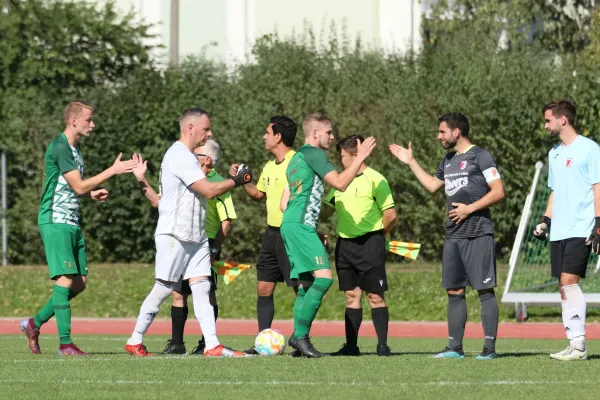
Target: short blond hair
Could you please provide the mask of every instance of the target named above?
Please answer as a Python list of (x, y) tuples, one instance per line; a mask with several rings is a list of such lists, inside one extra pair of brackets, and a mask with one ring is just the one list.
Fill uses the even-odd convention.
[(313, 129), (313, 125), (316, 123), (321, 124), (326, 124), (326, 123), (331, 125), (331, 120), (327, 116), (323, 114), (319, 114), (315, 113), (310, 115), (306, 117), (303, 123), (303, 131), (305, 136), (309, 135), (311, 130)]
[(71, 118), (76, 117), (85, 109), (90, 109), (93, 113), (94, 109), (89, 103), (79, 100), (78, 101), (74, 101), (70, 103), (65, 107), (63, 115), (64, 119), (65, 125), (68, 125)]

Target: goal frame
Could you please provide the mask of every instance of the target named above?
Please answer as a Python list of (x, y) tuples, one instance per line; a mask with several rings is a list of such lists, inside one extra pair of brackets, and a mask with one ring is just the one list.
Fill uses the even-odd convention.
[[(501, 301), (502, 304), (515, 306), (515, 318), (520, 322), (526, 321), (527, 315), (527, 306), (561, 306), (561, 296), (559, 290), (555, 293), (537, 293), (515, 292), (510, 292), (513, 274), (517, 265), (522, 244), (531, 215), (532, 206), (535, 199), (536, 190), (541, 171), (544, 166), (542, 160), (535, 163), (535, 172), (531, 187), (523, 208), (517, 232), (512, 249), (509, 261), (509, 271)], [(600, 293), (584, 293), (584, 297), (588, 306), (600, 306)], [(600, 258), (599, 258), (592, 273), (597, 273), (600, 269)]]

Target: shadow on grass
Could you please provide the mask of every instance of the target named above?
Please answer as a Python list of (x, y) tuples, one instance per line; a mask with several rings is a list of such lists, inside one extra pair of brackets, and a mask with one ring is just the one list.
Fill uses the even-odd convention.
[[(397, 356), (418, 355), (431, 355), (436, 353), (434, 352), (393, 352), (392, 351), (391, 356)], [(370, 356), (377, 355), (377, 353), (375, 352), (361, 352), (361, 356), (334, 356), (330, 354), (332, 353), (327, 353), (327, 357), (340, 358), (340, 357), (347, 358), (359, 358), (362, 356)], [(386, 356), (382, 356), (383, 359)]]
[(549, 356), (549, 352), (502, 352), (498, 353), (498, 358), (507, 358), (511, 357), (513, 358), (524, 357), (545, 356)]

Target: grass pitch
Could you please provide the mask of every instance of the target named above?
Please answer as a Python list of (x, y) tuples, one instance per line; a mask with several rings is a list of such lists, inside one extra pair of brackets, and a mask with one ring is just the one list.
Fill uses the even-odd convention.
[[(374, 356), (375, 339), (360, 339), (359, 346), (366, 355), (359, 357), (330, 357), (319, 359), (296, 359), (288, 355), (239, 359), (207, 359), (197, 356), (166, 356), (160, 354), (167, 337), (147, 336), (145, 343), (155, 355), (150, 358), (133, 358), (123, 351), (126, 336), (77, 336), (73, 339), (82, 349), (94, 353), (88, 358), (65, 358), (54, 355), (59, 342), (55, 336), (42, 336), (40, 342), (44, 354), (37, 356), (30, 354), (24, 336), (0, 336), (0, 399), (36, 398), (41, 399), (156, 399), (174, 398), (207, 399), (379, 399), (396, 398), (427, 399), (439, 398), (514, 399), (565, 398), (596, 399), (599, 387), (600, 343), (588, 342), (590, 359), (583, 362), (560, 362), (549, 359), (548, 353), (561, 350), (567, 341), (503, 339), (498, 343), (499, 359), (479, 362), (474, 357), (481, 349), (481, 340), (466, 340), (465, 347), (468, 357), (463, 360), (429, 360), (428, 355), (444, 347), (445, 339), (391, 339), (389, 344), (395, 356), (384, 358)], [(342, 343), (342, 338), (315, 338), (314, 343), (321, 351), (336, 351)], [(254, 338), (238, 336), (220, 338), (225, 345), (241, 349), (249, 347)], [(197, 338), (187, 337), (189, 349)]]
[[(154, 266), (135, 264), (116, 264), (112, 265), (90, 265), (89, 285), (86, 291), (71, 302), (73, 317), (136, 318), (142, 303), (154, 284)], [(426, 264), (415, 262), (400, 264), (388, 263), (388, 284), (390, 289), (386, 294), (391, 320), (404, 321), (447, 321), (447, 295), (440, 285), (441, 269), (440, 264)], [(48, 279), (47, 266), (27, 267), (0, 267), (0, 317), (23, 317), (32, 316), (42, 307), (52, 294), (52, 282)], [(217, 294), (221, 318), (256, 319), (256, 270), (252, 269), (242, 273), (230, 286), (220, 285)], [(344, 320), (344, 294), (339, 292), (337, 281), (325, 297), (317, 318), (321, 320)], [(278, 284), (275, 295), (276, 319), (293, 319), (294, 293), (282, 284)], [(560, 307), (529, 307), (530, 322), (562, 322)], [(480, 303), (476, 292), (469, 289), (467, 295), (469, 321), (480, 321)], [(500, 320), (514, 322), (514, 307), (500, 306)], [(499, 266), (499, 285), (496, 292), (500, 301), (507, 270)], [(588, 308), (587, 323), (600, 322), (600, 309)], [(160, 317), (169, 317), (170, 297), (162, 304)], [(368, 305), (363, 298), (363, 308), (368, 311)]]

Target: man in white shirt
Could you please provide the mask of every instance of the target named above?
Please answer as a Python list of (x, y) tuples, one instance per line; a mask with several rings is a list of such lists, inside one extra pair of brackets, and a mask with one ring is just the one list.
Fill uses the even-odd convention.
[(204, 355), (214, 357), (245, 357), (245, 353), (229, 349), (220, 344), (216, 335), (216, 326), (213, 309), (209, 299), (211, 267), (211, 260), (208, 242), (204, 227), (206, 208), (206, 200), (220, 195), (238, 186), (251, 182), (252, 172), (247, 166), (243, 166), (234, 178), (218, 182), (208, 182), (193, 151), (196, 147), (201, 146), (212, 136), (210, 116), (203, 109), (193, 108), (185, 111), (180, 119), (180, 139), (171, 146), (164, 156), (161, 166), (159, 182), (159, 218), (155, 234), (156, 251), (155, 284), (152, 290), (142, 305), (135, 329), (125, 347), (128, 353), (135, 356), (151, 356), (143, 343), (143, 337), (159, 310), (161, 304), (171, 293), (174, 284), (181, 278), (188, 279), (192, 293), (195, 313), (206, 341)]

